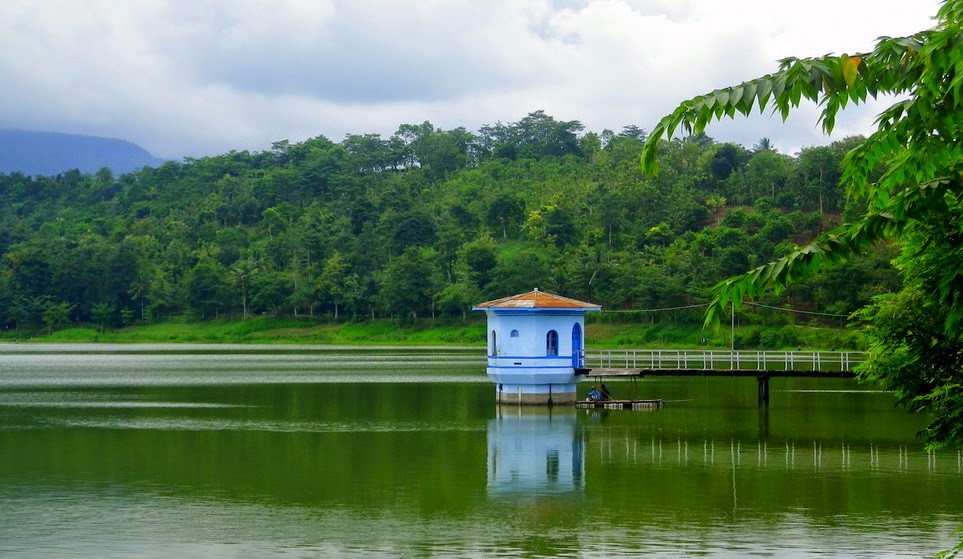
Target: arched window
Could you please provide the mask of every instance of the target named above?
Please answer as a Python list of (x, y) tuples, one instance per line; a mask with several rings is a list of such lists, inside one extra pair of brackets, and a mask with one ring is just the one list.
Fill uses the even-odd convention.
[(497, 341), (496, 332), (492, 329), (491, 336), (491, 340), (490, 355), (494, 356), (497, 355)]
[(513, 329), (510, 333), (510, 337), (515, 338), (519, 337), (519, 332), (517, 329)]
[(558, 356), (559, 345), (558, 347), (559, 341), (558, 334), (555, 330), (551, 330), (547, 333), (546, 340), (546, 356)]

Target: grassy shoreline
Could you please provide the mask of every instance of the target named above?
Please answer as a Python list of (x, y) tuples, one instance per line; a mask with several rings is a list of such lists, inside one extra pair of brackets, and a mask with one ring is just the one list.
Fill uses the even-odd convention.
[[(70, 327), (52, 332), (7, 331), (0, 337), (1, 341), (79, 343), (190, 343), (354, 345), (457, 346), (485, 346), (486, 326), (484, 318), (469, 320), (439, 320), (423, 319), (411, 324), (402, 324), (388, 319), (337, 323), (305, 319), (284, 319), (257, 317), (244, 320), (195, 321), (178, 319), (157, 323), (137, 325), (102, 332), (91, 326)], [(821, 328), (805, 326), (786, 326), (770, 327), (753, 325), (707, 330), (696, 324), (620, 322), (588, 318), (586, 325), (586, 345), (592, 348), (700, 348), (732, 348), (734, 333), (736, 349), (789, 349), (797, 347), (812, 349), (864, 349), (859, 333), (853, 329)]]

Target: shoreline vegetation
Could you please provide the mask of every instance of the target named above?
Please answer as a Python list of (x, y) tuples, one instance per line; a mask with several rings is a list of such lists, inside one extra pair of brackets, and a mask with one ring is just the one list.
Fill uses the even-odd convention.
[[(43, 330), (9, 330), (0, 335), (0, 341), (9, 342), (83, 343), (146, 343), (279, 344), (438, 346), (485, 346), (485, 317), (464, 320), (456, 319), (421, 319), (404, 323), (389, 319), (341, 322), (286, 318), (257, 317), (247, 319), (196, 321), (178, 319), (148, 324), (141, 324), (102, 331), (93, 326), (74, 326), (50, 332)], [(586, 322), (587, 347), (599, 349), (685, 348), (788, 349), (800, 347), (821, 350), (865, 348), (859, 330), (852, 328), (836, 328), (795, 325), (763, 326), (750, 324), (709, 330), (696, 323), (618, 321), (589, 317)]]

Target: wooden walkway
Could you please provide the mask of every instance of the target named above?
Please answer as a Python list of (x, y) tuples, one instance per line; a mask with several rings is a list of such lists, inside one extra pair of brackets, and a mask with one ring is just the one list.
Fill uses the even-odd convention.
[(579, 374), (596, 377), (692, 376), (754, 377), (758, 380), (759, 406), (769, 406), (769, 380), (773, 377), (846, 378), (855, 378), (854, 368), (864, 360), (865, 356), (862, 352), (810, 351), (740, 351), (718, 350), (587, 350), (583, 357), (584, 366), (575, 370)]
[(866, 358), (863, 352), (809, 351), (741, 351), (717, 350), (631, 350), (593, 350), (584, 352), (584, 370), (594, 376), (631, 376), (665, 374), (745, 376), (818, 376), (851, 378), (855, 376), (854, 368)]

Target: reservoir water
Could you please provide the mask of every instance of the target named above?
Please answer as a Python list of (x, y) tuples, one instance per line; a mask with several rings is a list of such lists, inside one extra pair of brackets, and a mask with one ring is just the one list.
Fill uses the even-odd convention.
[(954, 544), (953, 531), (963, 523), (963, 457), (956, 451), (928, 454), (914, 435), (926, 420), (893, 407), (893, 397), (847, 380), (773, 379), (769, 411), (757, 409), (755, 379), (660, 378), (606, 382), (618, 398), (663, 398), (667, 405), (656, 412), (497, 407), (485, 371), (484, 350), (244, 346), (152, 346), (0, 344), (0, 558), (481, 557), (930, 557)]

